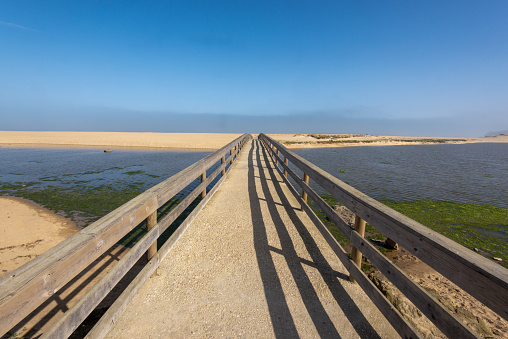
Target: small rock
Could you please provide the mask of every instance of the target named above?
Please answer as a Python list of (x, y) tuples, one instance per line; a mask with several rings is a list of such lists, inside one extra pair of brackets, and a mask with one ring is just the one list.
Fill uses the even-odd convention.
[(493, 257), (493, 260), (498, 261), (503, 261), (503, 259), (498, 257)]
[(479, 252), (479, 249), (478, 248), (474, 248), (475, 253), (476, 252)]
[(25, 185), (20, 186), (23, 188), (24, 188), (27, 186)]
[(105, 153), (109, 153), (113, 151), (110, 149), (105, 149), (104, 151)]
[(354, 226), (355, 214), (348, 209), (347, 207), (340, 205), (333, 205), (332, 207), (335, 212), (344, 220), (344, 222), (351, 226)]
[(385, 241), (385, 244), (386, 248), (391, 249), (397, 250), (399, 247), (397, 243), (391, 239), (389, 238), (388, 237)]

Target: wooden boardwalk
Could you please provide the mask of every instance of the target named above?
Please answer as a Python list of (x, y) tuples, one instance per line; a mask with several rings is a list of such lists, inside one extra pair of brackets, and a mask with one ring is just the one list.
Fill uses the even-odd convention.
[[(248, 337), (419, 338), (419, 333), (361, 270), (362, 255), (419, 309), (445, 335), (452, 338), (478, 338), (477, 334), (377, 249), (363, 234), (368, 223), (508, 321), (508, 270), (384, 205), (336, 178), (264, 134), (253, 140), (251, 134), (244, 134), (215, 152), (144, 192), (64, 241), (0, 279), (0, 336), (26, 331), (42, 338), (65, 338), (74, 335), (90, 338), (187, 337)], [(100, 258), (109, 257), (123, 237), (133, 232), (143, 235), (124, 254), (110, 258), (116, 263), (102, 272), (101, 277), (87, 283), (73, 284), (94, 271)], [(307, 195), (353, 246), (351, 255), (347, 254), (307, 203)], [(355, 215), (355, 225), (351, 228), (313, 188), (315, 184), (320, 186)], [(191, 184), (195, 188), (183, 198), (174, 199)], [(291, 177), (302, 192), (301, 196), (287, 180)], [(172, 232), (169, 239), (162, 241), (168, 228)], [(69, 293), (80, 297), (67, 298)]]
[(254, 140), (245, 146), (230, 174), (204, 209), (193, 222), (159, 267), (158, 275), (148, 280), (106, 337), (114, 338), (157, 337), (264, 337), (397, 338), (397, 334), (358, 285), (350, 282), (346, 271), (305, 212), (299, 210), (300, 206), (258, 141)]

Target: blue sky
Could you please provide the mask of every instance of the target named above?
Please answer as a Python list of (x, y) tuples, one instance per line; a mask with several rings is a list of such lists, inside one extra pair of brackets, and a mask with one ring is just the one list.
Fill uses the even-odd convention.
[(41, 1), (1, 0), (0, 5), (0, 130), (91, 130), (96, 131), (358, 133), (411, 135), (482, 136), (489, 132), (508, 129), (508, 2), (504, 0), (474, 1), (192, 1)]

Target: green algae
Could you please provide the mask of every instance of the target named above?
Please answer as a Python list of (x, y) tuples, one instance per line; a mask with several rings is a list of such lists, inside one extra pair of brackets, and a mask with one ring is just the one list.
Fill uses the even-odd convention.
[(96, 220), (143, 192), (141, 188), (137, 186), (133, 187), (129, 185), (127, 188), (117, 189), (107, 185), (93, 186), (58, 187), (54, 186), (38, 186), (33, 183), (29, 186), (27, 182), (25, 189), (18, 185), (0, 185), (2, 194), (12, 196), (23, 198), (34, 202), (52, 211), (73, 219), (74, 211), (82, 212), (84, 215), (92, 220)]
[(137, 170), (135, 171), (130, 171), (124, 172), (121, 174), (130, 175), (135, 175), (142, 174), (145, 172), (142, 170)]
[[(488, 257), (496, 257), (502, 259), (501, 265), (508, 268), (508, 209), (488, 204), (473, 204), (442, 201), (421, 200), (401, 202), (383, 199), (382, 203), (458, 243), (470, 249), (474, 249)], [(318, 209), (313, 201), (309, 200), (309, 204), (341, 245), (349, 244), (347, 240), (340, 230), (330, 221), (322, 211)], [(391, 251), (381, 244), (387, 237), (370, 224), (366, 224), (366, 238), (372, 241), (380, 251), (385, 253)], [(332, 195), (320, 195), (331, 206), (340, 204)]]
[(479, 251), (488, 253), (490, 257), (497, 257), (503, 259), (501, 264), (508, 268), (508, 209), (492, 205), (484, 204), (471, 204), (442, 201), (417, 200), (417, 201), (398, 202), (394, 201), (383, 201), (384, 204), (458, 243), (471, 249), (479, 249)]

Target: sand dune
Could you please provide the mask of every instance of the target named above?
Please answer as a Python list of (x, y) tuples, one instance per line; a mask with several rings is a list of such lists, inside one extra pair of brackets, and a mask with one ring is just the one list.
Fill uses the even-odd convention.
[(403, 145), (434, 144), (443, 144), (486, 143), (508, 143), (508, 135), (502, 135), (487, 137), (476, 138), (468, 137), (425, 137), (403, 136), (360, 135), (354, 134), (269, 134), (267, 135), (280, 142), (289, 149), (314, 148), (340, 147), (363, 146), (380, 146)]

